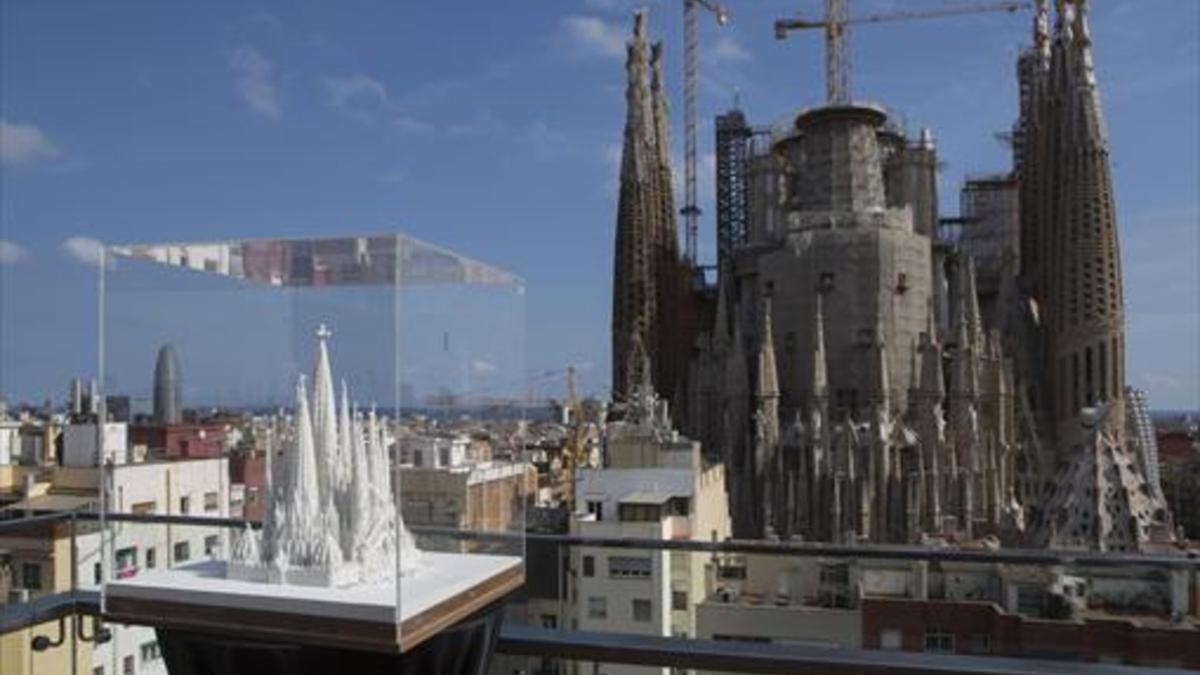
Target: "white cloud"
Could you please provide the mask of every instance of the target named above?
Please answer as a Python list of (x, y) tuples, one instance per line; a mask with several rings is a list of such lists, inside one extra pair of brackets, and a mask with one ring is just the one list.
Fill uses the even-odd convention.
[(90, 237), (82, 236), (74, 236), (62, 241), (62, 247), (63, 251), (80, 262), (91, 265), (99, 265), (102, 255), (103, 245), (100, 241)]
[(561, 28), (568, 45), (580, 54), (610, 58), (622, 58), (625, 53), (625, 34), (621, 27), (596, 17), (578, 16), (569, 16), (562, 19)]
[(608, 143), (604, 148), (604, 160), (615, 173), (619, 170), (623, 155), (623, 143), (618, 141)]
[(584, 0), (584, 4), (588, 7), (596, 10), (609, 12), (616, 11), (627, 11), (645, 3), (641, 0)]
[(607, 177), (602, 186), (603, 194), (611, 197), (615, 196), (619, 189), (620, 171), (623, 154), (623, 143), (619, 141), (613, 141), (603, 146), (602, 158), (607, 170)]
[(60, 158), (63, 154), (61, 149), (39, 128), (32, 124), (13, 123), (0, 119), (0, 163), (12, 166), (27, 166)]
[(382, 82), (368, 75), (359, 73), (344, 77), (326, 77), (323, 81), (330, 98), (330, 104), (350, 117), (362, 121), (373, 121), (380, 118), (389, 120), (393, 127), (400, 132), (419, 135), (436, 134), (451, 138), (459, 138), (479, 135), (495, 131), (499, 125), (487, 111), (478, 114), (474, 120), (449, 123), (435, 122), (424, 116), (411, 112), (415, 108), (426, 108), (430, 106), (411, 102), (421, 96), (393, 96)]
[(265, 11), (258, 11), (246, 17), (246, 23), (253, 25), (261, 26), (276, 31), (283, 30), (283, 22), (275, 15)]
[(1141, 378), (1146, 384), (1158, 389), (1178, 389), (1182, 387), (1184, 383), (1180, 378), (1171, 375), (1160, 373), (1144, 373)]
[(233, 51), (229, 56), (228, 65), (234, 75), (236, 91), (252, 112), (272, 120), (281, 119), (282, 113), (274, 80), (275, 65), (254, 48), (243, 46)]
[(474, 375), (489, 375), (495, 373), (499, 370), (498, 366), (487, 361), (481, 360), (474, 360), (471, 364), (471, 370)]
[(331, 104), (335, 107), (349, 112), (368, 113), (382, 107), (386, 106), (388, 102), (388, 96), (386, 88), (380, 81), (363, 74), (355, 74), (348, 77), (328, 77), (323, 80), (330, 97)]
[(29, 258), (29, 252), (24, 247), (14, 242), (0, 239), (0, 264), (16, 264)]
[(727, 36), (720, 36), (712, 48), (712, 55), (715, 60), (719, 62), (738, 62), (742, 63), (751, 61), (753, 57), (750, 52), (739, 44), (734, 38)]
[(440, 130), (449, 138), (459, 139), (493, 135), (503, 132), (506, 127), (505, 123), (495, 117), (490, 110), (483, 110), (476, 113), (475, 117), (468, 121), (445, 124)]
[(561, 157), (569, 151), (570, 147), (567, 135), (550, 127), (544, 121), (538, 120), (527, 127), (524, 134), (526, 142), (532, 147), (534, 157), (539, 161), (552, 161)]
[(399, 115), (392, 121), (396, 128), (402, 131), (412, 133), (424, 133), (434, 131), (436, 128), (434, 124), (421, 119), (405, 115)]

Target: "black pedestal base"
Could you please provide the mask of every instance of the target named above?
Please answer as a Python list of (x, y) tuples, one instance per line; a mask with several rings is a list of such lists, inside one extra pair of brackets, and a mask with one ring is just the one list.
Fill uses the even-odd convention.
[(404, 654), (389, 654), (341, 648), (244, 639), (230, 635), (158, 628), (156, 635), (170, 675), (294, 675), (344, 673), (358, 675), (444, 675), (485, 675), (493, 655), (502, 619), (503, 604), (497, 603), (436, 635)]

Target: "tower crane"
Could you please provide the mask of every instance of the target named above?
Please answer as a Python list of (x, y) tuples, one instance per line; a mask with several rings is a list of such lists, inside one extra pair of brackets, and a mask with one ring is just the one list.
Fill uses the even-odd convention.
[(851, 101), (850, 82), (851, 68), (848, 43), (848, 26), (860, 24), (869, 24), (992, 12), (1006, 12), (1011, 13), (1032, 8), (1032, 3), (1025, 1), (1009, 1), (921, 10), (906, 10), (849, 17), (847, 11), (848, 0), (826, 0), (826, 14), (823, 20), (789, 19), (779, 19), (774, 23), (775, 39), (785, 39), (792, 30), (821, 29), (825, 32), (826, 68), (826, 97), (828, 105), (848, 105)]
[(685, 253), (688, 263), (693, 266), (697, 264), (698, 234), (697, 221), (701, 211), (697, 203), (697, 81), (698, 21), (696, 15), (698, 7), (713, 13), (719, 26), (727, 25), (730, 17), (724, 7), (709, 0), (683, 0), (684, 8), (684, 113), (685, 139), (685, 198), (680, 213), (684, 218), (685, 240)]

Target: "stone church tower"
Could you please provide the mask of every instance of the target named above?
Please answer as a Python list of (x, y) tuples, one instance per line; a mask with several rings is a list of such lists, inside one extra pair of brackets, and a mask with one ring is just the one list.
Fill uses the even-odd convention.
[(1172, 539), (1170, 517), (1159, 488), (1138, 459), (1134, 435), (1127, 431), (1124, 343), (1124, 300), (1108, 141), (1094, 68), (1087, 0), (1057, 0), (1054, 34), (1050, 34), (1048, 0), (1038, 1), (1033, 46), (1021, 56), (1018, 66), (1021, 100), (1016, 163), (1021, 200), (1021, 286), (1038, 312), (1026, 321), (1036, 326), (1036, 339), (1027, 343), (1028, 361), (1041, 375), (1026, 382), (1036, 404), (1041, 433), (1049, 448), (1038, 454), (1045, 491), (1031, 522), (1031, 543), (1038, 546), (1124, 551), (1139, 550)]
[(1111, 432), (1119, 433), (1124, 419), (1124, 305), (1118, 239), (1107, 135), (1095, 76), (1086, 0), (1059, 0), (1054, 35), (1050, 35), (1047, 1), (1041, 0), (1038, 7), (1033, 48), (1022, 56), (1019, 68), (1022, 95), (1021, 160), (1018, 167), (1021, 195), (1023, 284), (1038, 306), (1042, 324), (1041, 359), (1045, 377), (1038, 383), (1045, 437), (1058, 448), (1070, 447), (1085, 437), (1078, 422), (1080, 409), (1105, 404), (1113, 409), (1105, 418)]
[(682, 333), (686, 328), (686, 277), (679, 250), (670, 164), (669, 114), (663, 80), (662, 43), (647, 46), (645, 11), (636, 12), (633, 36), (627, 47), (627, 112), (622, 153), (614, 261), (612, 319), (612, 383), (614, 400), (626, 400), (644, 380), (643, 359), (633, 357), (635, 337), (647, 354), (652, 385), (662, 396), (674, 396), (686, 367), (687, 349), (679, 347)]
[[(983, 326), (975, 293), (974, 269), (968, 258), (946, 269), (934, 255), (928, 206), (935, 203), (933, 175), (924, 180), (894, 181), (897, 155), (911, 147), (928, 156), (934, 152), (931, 134), (909, 144), (890, 122), (886, 112), (873, 106), (841, 105), (802, 111), (792, 130), (775, 138), (770, 157), (775, 166), (770, 205), (751, 214), (746, 243), (733, 251), (721, 272), (715, 323), (698, 341), (691, 379), (700, 395), (689, 396), (689, 433), (721, 451), (727, 460), (735, 537), (796, 536), (814, 540), (912, 542), (928, 532), (962, 534), (997, 532), (1015, 439), (1008, 421), (1011, 406), (1009, 364)], [(933, 307), (951, 300), (956, 337), (939, 328)], [(934, 170), (936, 160), (904, 163), (902, 170)], [(750, 201), (761, 204), (769, 192), (752, 188)], [(942, 290), (940, 282), (953, 269), (954, 283)]]

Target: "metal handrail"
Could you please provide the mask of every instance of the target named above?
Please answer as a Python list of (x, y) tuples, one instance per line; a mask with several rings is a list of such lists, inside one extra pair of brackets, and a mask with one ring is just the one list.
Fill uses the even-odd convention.
[[(505, 655), (564, 659), (581, 662), (596, 662), (753, 673), (855, 673), (884, 673), (891, 675), (914, 673), (970, 673), (982, 675), (1051, 674), (1128, 675), (1145, 672), (1143, 668), (1087, 662), (1017, 657), (960, 655), (713, 640), (571, 630), (557, 630), (510, 624), (502, 625), (496, 651)], [(92, 591), (76, 591), (45, 596), (21, 606), (0, 606), (0, 635), (74, 615), (100, 616), (99, 593)], [(1175, 669), (1154, 669), (1164, 675), (1187, 672)]]
[[(1166, 569), (1188, 569), (1200, 571), (1200, 557), (1191, 553), (1178, 555), (1025, 549), (984, 550), (884, 544), (834, 544), (819, 542), (740, 540), (731, 539), (716, 541), (705, 540), (604, 537), (529, 532), (463, 530), (449, 527), (409, 526), (415, 534), (486, 543), (499, 543), (526, 540), (570, 547), (686, 551), (714, 554), (723, 553), (886, 560), (917, 560), (943, 562), (999, 563), (1025, 565), (1100, 567), (1124, 567), (1133, 566)], [(261, 527), (259, 522), (240, 518), (109, 512), (103, 517), (113, 522), (184, 525), (232, 528)], [(65, 511), (0, 522), (0, 530), (36, 522), (76, 519), (87, 521), (100, 520), (100, 514), (94, 511)]]

